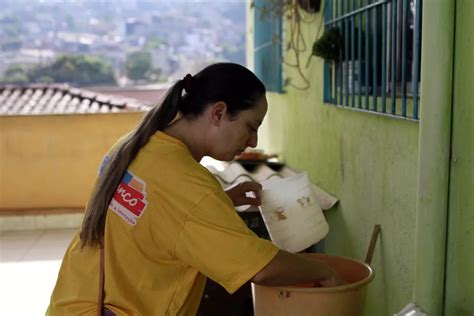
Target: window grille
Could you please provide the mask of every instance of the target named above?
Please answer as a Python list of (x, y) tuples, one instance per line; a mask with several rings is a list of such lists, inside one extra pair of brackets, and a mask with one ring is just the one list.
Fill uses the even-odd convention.
[(271, 2), (267, 0), (255, 0), (253, 3), (255, 16), (254, 19), (255, 22), (254, 29), (255, 34), (254, 39), (254, 51), (255, 73), (265, 85), (268, 91), (277, 92), (283, 92), (282, 57), (282, 19), (280, 15), (274, 13)]
[(420, 70), (422, 0), (325, 0), (325, 29), (335, 28), (340, 36), (342, 44), (339, 54), (339, 62), (332, 62), (326, 61), (324, 67), (324, 101), (339, 106), (363, 110), (417, 120), (419, 119), (419, 92)]

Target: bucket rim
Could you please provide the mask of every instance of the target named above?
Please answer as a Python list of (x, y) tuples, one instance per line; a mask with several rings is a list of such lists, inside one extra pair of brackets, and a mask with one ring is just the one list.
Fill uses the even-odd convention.
[(370, 265), (362, 261), (349, 257), (343, 256), (333, 255), (322, 253), (301, 253), (304, 255), (314, 255), (322, 257), (329, 257), (338, 258), (354, 262), (363, 266), (369, 271), (369, 275), (365, 278), (361, 280), (356, 282), (333, 287), (316, 287), (312, 288), (289, 286), (265, 286), (252, 283), (253, 285), (276, 289), (282, 291), (287, 292), (310, 293), (324, 293), (343, 292), (352, 290), (363, 286), (371, 282), (375, 277), (375, 272)]

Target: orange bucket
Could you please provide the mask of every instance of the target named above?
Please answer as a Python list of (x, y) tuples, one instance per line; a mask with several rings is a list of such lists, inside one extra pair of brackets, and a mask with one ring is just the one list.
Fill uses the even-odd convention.
[(336, 256), (318, 253), (305, 253), (304, 255), (311, 259), (325, 262), (337, 272), (348, 283), (341, 286), (323, 288), (321, 287), (313, 288), (293, 286), (276, 286), (274, 287), (252, 284), (253, 299), (255, 316), (287, 316), (292, 315), (303, 316), (307, 315), (316, 316), (355, 316), (363, 314), (363, 308), (366, 294), (367, 286), (374, 278), (374, 272), (368, 264), (348, 257)]

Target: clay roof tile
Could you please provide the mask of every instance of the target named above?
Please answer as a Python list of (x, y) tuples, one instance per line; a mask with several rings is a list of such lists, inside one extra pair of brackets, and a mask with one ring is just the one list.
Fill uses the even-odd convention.
[(104, 94), (62, 84), (30, 84), (28, 85), (0, 85), (0, 115), (27, 115), (73, 113), (102, 113), (115, 112), (144, 111), (148, 109), (146, 105), (131, 99)]

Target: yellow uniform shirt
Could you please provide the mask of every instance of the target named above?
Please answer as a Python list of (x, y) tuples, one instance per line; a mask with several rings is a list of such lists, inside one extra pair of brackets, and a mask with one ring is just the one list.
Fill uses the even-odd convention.
[[(198, 309), (207, 276), (223, 286), (228, 292), (233, 293), (273, 259), (278, 250), (271, 242), (259, 238), (248, 228), (235, 211), (231, 201), (210, 172), (195, 161), (183, 143), (161, 132), (157, 132), (141, 150), (129, 167), (110, 204), (106, 221), (105, 240), (105, 306), (119, 315), (195, 315)], [(99, 250), (89, 248), (79, 250), (80, 240), (76, 235), (65, 254), (47, 315), (96, 315), (99, 278)]]

